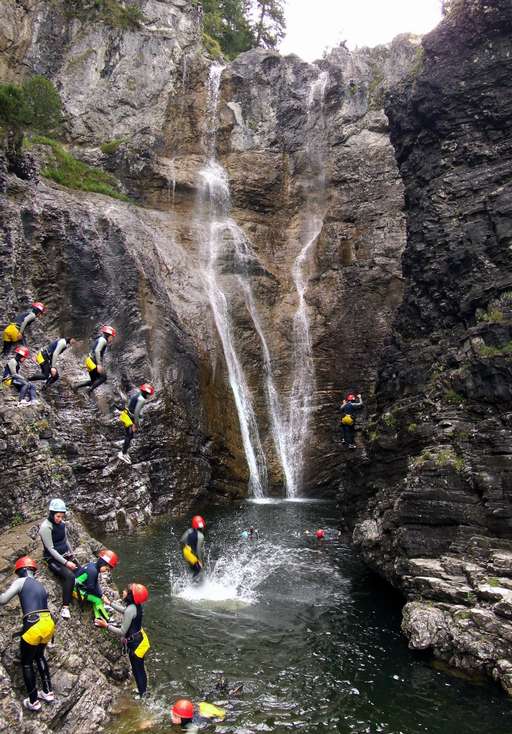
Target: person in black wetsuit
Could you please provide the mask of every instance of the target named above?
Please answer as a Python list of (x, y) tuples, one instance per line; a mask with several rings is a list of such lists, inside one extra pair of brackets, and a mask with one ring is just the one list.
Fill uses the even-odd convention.
[[(18, 594), (23, 616), (23, 625), (20, 640), (20, 654), (23, 677), (28, 696), (23, 702), (24, 707), (37, 713), (41, 708), (40, 698), (49, 704), (55, 700), (53, 692), (49, 667), (44, 654), (46, 645), (54, 635), (55, 625), (48, 608), (48, 596), (46, 590), (42, 584), (33, 577), (38, 567), (30, 557), (26, 556), (17, 560), (15, 564), (15, 572), (18, 577), (4, 593), (0, 594), (0, 604), (5, 604)], [(42, 683), (42, 692), (37, 690), (34, 661)]]
[(147, 675), (145, 669), (144, 658), (150, 647), (148, 638), (142, 626), (143, 614), (143, 605), (147, 600), (149, 595), (146, 587), (138, 583), (131, 583), (123, 592), (123, 603), (111, 602), (111, 607), (124, 615), (120, 626), (112, 624), (101, 618), (95, 619), (95, 625), (106, 629), (113, 634), (121, 638), (123, 645), (127, 650), (134, 678), (136, 683), (139, 697), (143, 697), (147, 690)]
[(204, 535), (201, 531), (205, 529), (206, 525), (204, 520), (201, 516), (197, 515), (192, 518), (192, 527), (183, 534), (180, 541), (184, 558), (192, 571), (194, 580), (199, 576), (203, 568), (204, 560)]
[(33, 302), (29, 310), (20, 314), (4, 329), (3, 336), (3, 344), (2, 355), (8, 355), (13, 345), (19, 342), (23, 345), (26, 345), (26, 337), (25, 332), (28, 326), (39, 316), (45, 312), (45, 307), (43, 303), (39, 302)]
[(36, 374), (29, 377), (29, 381), (34, 381), (45, 380), (45, 384), (43, 390), (57, 382), (60, 376), (56, 366), (58, 357), (70, 346), (77, 342), (73, 337), (62, 337), (55, 340), (37, 353), (36, 358), (36, 362), (40, 365), (41, 374)]
[(355, 429), (356, 413), (360, 411), (363, 405), (361, 397), (361, 394), (354, 395), (350, 393), (346, 397), (341, 404), (341, 422), (343, 434), (342, 445), (348, 445), (348, 449), (356, 449), (355, 438)]
[(118, 565), (119, 559), (116, 553), (110, 550), (103, 549), (99, 552), (97, 561), (90, 562), (76, 571), (75, 586), (75, 595), (81, 601), (86, 601), (91, 602), (95, 619), (102, 617), (108, 621), (110, 616), (105, 608), (105, 604), (109, 605), (110, 603), (99, 585), (99, 575), (114, 569)]
[(19, 374), (21, 367), (25, 361), (30, 356), (30, 352), (26, 346), (16, 346), (14, 356), (10, 357), (4, 367), (2, 378), (2, 384), (6, 386), (11, 386), (19, 392), (19, 400), (18, 404), (21, 408), (26, 405), (30, 405), (35, 399), (36, 393), (35, 387), (26, 379)]
[(107, 375), (104, 363), (104, 356), (106, 350), (116, 335), (116, 330), (111, 326), (105, 325), (100, 328), (100, 333), (96, 338), (91, 347), (91, 351), (87, 357), (85, 362), (89, 375), (88, 379), (74, 386), (75, 390), (88, 386), (88, 394), (91, 395), (94, 390), (107, 381)]
[(171, 720), (173, 724), (179, 725), (181, 730), (196, 734), (198, 731), (211, 723), (211, 719), (223, 720), (225, 716), (224, 710), (208, 702), (199, 702), (196, 707), (189, 699), (178, 699), (171, 708)]
[(75, 582), (75, 572), (77, 568), (64, 520), (67, 509), (63, 499), (55, 498), (50, 501), (48, 518), (44, 520), (40, 527), (39, 532), (43, 545), (43, 556), (51, 572), (57, 576), (62, 582), (62, 600), (61, 617), (66, 620), (71, 617), (69, 607)]
[(131, 464), (131, 460), (128, 454), (129, 448), (135, 432), (137, 430), (147, 399), (153, 396), (155, 391), (152, 385), (144, 383), (137, 389), (132, 391), (129, 396), (125, 409), (120, 414), (119, 419), (125, 428), (125, 437), (122, 449), (116, 456), (126, 463)]

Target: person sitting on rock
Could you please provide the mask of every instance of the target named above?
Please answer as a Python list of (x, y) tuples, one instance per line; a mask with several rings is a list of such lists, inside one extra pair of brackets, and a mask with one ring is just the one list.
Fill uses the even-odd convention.
[(201, 516), (197, 515), (192, 518), (192, 527), (187, 530), (182, 536), (180, 540), (180, 544), (182, 548), (182, 553), (185, 560), (191, 569), (193, 575), (193, 579), (197, 579), (202, 572), (204, 560), (204, 534), (200, 531), (205, 529), (206, 525), (204, 520)]
[(19, 374), (21, 367), (30, 356), (30, 352), (26, 346), (16, 346), (14, 356), (10, 357), (4, 367), (2, 378), (2, 384), (5, 386), (11, 386), (19, 392), (19, 406), (22, 407), (26, 405), (30, 405), (35, 399), (36, 393), (35, 387), (26, 379)]
[(132, 391), (129, 395), (125, 409), (120, 414), (119, 419), (125, 428), (125, 437), (122, 449), (116, 456), (126, 463), (131, 464), (131, 460), (128, 454), (129, 448), (135, 432), (136, 431), (146, 403), (146, 400), (154, 395), (155, 391), (153, 386), (147, 383), (143, 383), (138, 389)]
[(356, 449), (355, 438), (355, 425), (356, 413), (362, 408), (363, 402), (362, 404), (361, 393), (356, 395), (349, 393), (341, 404), (341, 422), (343, 434), (342, 445), (348, 445), (348, 449)]
[(43, 545), (43, 556), (51, 572), (62, 581), (62, 600), (61, 617), (68, 620), (71, 616), (69, 608), (75, 582), (75, 571), (77, 567), (69, 540), (66, 524), (64, 520), (67, 510), (65, 503), (61, 498), (53, 498), (49, 505), (49, 514), (40, 527), (39, 532)]
[[(38, 566), (30, 557), (25, 556), (18, 559), (15, 564), (15, 572), (18, 577), (4, 593), (0, 594), (0, 604), (4, 605), (18, 594), (23, 617), (23, 623), (20, 640), (20, 655), (23, 677), (28, 696), (23, 700), (23, 704), (28, 710), (36, 712), (41, 710), (40, 698), (47, 703), (52, 703), (55, 699), (53, 692), (49, 667), (44, 654), (46, 645), (53, 638), (55, 625), (48, 608), (48, 595), (44, 585), (34, 578)], [(36, 673), (34, 667), (35, 662), (41, 680), (42, 690), (38, 691), (36, 683)]]
[(143, 605), (147, 600), (149, 595), (146, 587), (138, 583), (131, 583), (122, 592), (123, 603), (111, 602), (111, 606), (114, 610), (123, 613), (123, 618), (120, 626), (109, 623), (104, 619), (100, 618), (95, 619), (95, 625), (106, 629), (113, 634), (121, 638), (123, 646), (128, 654), (139, 697), (143, 697), (147, 690), (147, 675), (145, 669), (144, 658), (150, 647), (148, 638), (142, 626), (143, 614)]
[(36, 361), (39, 365), (41, 370), (41, 374), (33, 375), (29, 377), (29, 381), (34, 381), (45, 380), (45, 384), (43, 390), (57, 382), (60, 376), (56, 366), (58, 357), (69, 347), (77, 342), (73, 337), (62, 337), (53, 341), (46, 347), (38, 352), (36, 356)]
[(43, 303), (39, 302), (33, 302), (29, 310), (18, 315), (3, 331), (3, 346), (2, 355), (8, 355), (13, 345), (19, 342), (23, 345), (26, 345), (26, 337), (25, 333), (28, 326), (39, 316), (45, 312), (45, 307)]
[(192, 732), (196, 732), (205, 726), (209, 724), (211, 719), (216, 719), (223, 720), (225, 716), (225, 711), (211, 703), (205, 702), (201, 702), (195, 706), (189, 699), (178, 699), (171, 708), (171, 719), (173, 724), (180, 725), (181, 730)]
[(104, 363), (104, 358), (106, 349), (111, 343), (116, 335), (116, 330), (111, 326), (105, 325), (100, 328), (100, 333), (93, 342), (90, 352), (86, 359), (85, 364), (89, 374), (88, 379), (74, 386), (75, 390), (88, 386), (88, 394), (91, 395), (94, 390), (107, 381), (107, 375)]
[(99, 554), (96, 562), (93, 561), (80, 568), (76, 573), (75, 586), (73, 594), (81, 603), (86, 601), (91, 603), (93, 610), (94, 618), (98, 619), (102, 617), (107, 621), (109, 620), (109, 614), (104, 605), (110, 603), (99, 585), (99, 575), (106, 573), (114, 569), (118, 563), (119, 559), (116, 553), (110, 550), (102, 549)]

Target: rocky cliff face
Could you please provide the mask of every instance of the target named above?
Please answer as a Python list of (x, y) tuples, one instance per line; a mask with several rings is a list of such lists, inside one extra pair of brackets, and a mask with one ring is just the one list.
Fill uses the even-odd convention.
[[(242, 366), (268, 468), (268, 488), (282, 492), (286, 471), (269, 404), (268, 376), (271, 372), (285, 434), (293, 413), (297, 431), (308, 438), (308, 455), (297, 483), (304, 492), (329, 490), (343, 461), (332, 439), (340, 390), (354, 385), (369, 392), (375, 376), (378, 354), (402, 292), (399, 258), (404, 243), (403, 194), (382, 109), (382, 88), (395, 74), (405, 74), (417, 54), (417, 43), (402, 38), (391, 47), (352, 55), (341, 48), (316, 67), (266, 51), (248, 52), (223, 71), (218, 104), (211, 117), (207, 59), (198, 50), (198, 23), (190, 2), (141, 2), (143, 18), (136, 27), (118, 28), (111, 19), (93, 18), (94, 6), (37, 2), (14, 8), (4, 3), (9, 22), (2, 32), (4, 78), (18, 79), (30, 72), (44, 73), (56, 82), (64, 103), (66, 136), (76, 156), (112, 170), (144, 209), (47, 185), (9, 180), (4, 210), (6, 287), (1, 302), (2, 313), (11, 314), (36, 295), (51, 306), (36, 335), (37, 343), (68, 330), (83, 339), (83, 349), (100, 322), (112, 320), (119, 329), (109, 387), (102, 389), (97, 406), (74, 397), (65, 385), (49, 399), (48, 452), (67, 467), (70, 494), (84, 513), (110, 527), (139, 524), (151, 514), (187, 502), (210, 487), (218, 494), (246, 494), (249, 471), (229, 370), (205, 284), (210, 243), (205, 240), (201, 189), (212, 133), (216, 131), (215, 157), (227, 173), (231, 192), (230, 219), (251, 252), (243, 266), (243, 288), (250, 290), (254, 313), (249, 313), (247, 299), (241, 298), (240, 269), (227, 233), (216, 276), (227, 304), (237, 358)], [(136, 443), (137, 470), (119, 470), (108, 463), (121, 432), (110, 416), (121, 390), (145, 378), (155, 382), (160, 398)], [(297, 377), (298, 366), (307, 363), (308, 390)], [(78, 360), (69, 359), (68, 377), (78, 375)], [(49, 479), (42, 484), (42, 496), (55, 485)], [(308, 415), (307, 431), (296, 416)], [(12, 474), (7, 471), (5, 485), (12, 488)]]
[(403, 261), (405, 291), (392, 340), (383, 355), (376, 395), (378, 410), (368, 431), (370, 459), (346, 500), (349, 507), (367, 506), (353, 532), (366, 560), (406, 593), (409, 600), (404, 613), (404, 629), (413, 648), (430, 648), (454, 666), (487, 673), (512, 690), (510, 566), (512, 543), (510, 480), (511, 430), (511, 278), (509, 253), (512, 235), (511, 153), (508, 126), (512, 103), (510, 44), (512, 9), (509, 2), (468, 0), (455, 6), (442, 25), (423, 40), (424, 55), (415, 77), (396, 89), (387, 102), (391, 134), (405, 188), (408, 239)]

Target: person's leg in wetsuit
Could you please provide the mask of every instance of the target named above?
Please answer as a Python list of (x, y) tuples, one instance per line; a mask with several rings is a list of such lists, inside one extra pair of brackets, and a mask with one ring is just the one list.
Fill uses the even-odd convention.
[(129, 649), (128, 654), (133, 674), (139, 694), (142, 696), (147, 692), (147, 675), (145, 669), (144, 659), (137, 656), (133, 650)]
[(75, 580), (75, 573), (65, 566), (55, 561), (48, 561), (48, 566), (52, 573), (61, 579), (62, 583), (62, 605), (66, 607), (70, 606)]
[(130, 426), (125, 428), (125, 436), (122, 451), (123, 454), (127, 454), (132, 440), (134, 435), (133, 426)]
[(105, 372), (99, 373), (96, 368), (91, 370), (89, 374), (89, 379), (83, 382), (76, 385), (74, 389), (79, 389), (84, 387), (88, 387), (88, 393), (90, 394), (101, 385), (107, 381), (107, 376)]

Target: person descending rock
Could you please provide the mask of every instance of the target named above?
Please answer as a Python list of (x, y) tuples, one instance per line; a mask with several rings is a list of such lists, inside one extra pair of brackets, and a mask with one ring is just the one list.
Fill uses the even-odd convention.
[(135, 432), (138, 428), (139, 422), (146, 403), (146, 400), (154, 395), (155, 391), (153, 386), (147, 383), (143, 383), (138, 389), (132, 391), (128, 397), (127, 403), (125, 408), (120, 414), (119, 419), (125, 428), (125, 437), (122, 449), (116, 456), (126, 463), (131, 464), (131, 460), (128, 454), (129, 448)]
[[(23, 704), (28, 710), (36, 712), (41, 710), (40, 698), (47, 703), (52, 703), (55, 699), (53, 692), (49, 667), (44, 654), (46, 646), (54, 636), (55, 625), (48, 608), (48, 597), (46, 589), (34, 576), (37, 569), (36, 562), (27, 556), (18, 559), (15, 564), (15, 572), (18, 577), (4, 593), (0, 594), (0, 604), (4, 605), (18, 594), (23, 616), (23, 623), (20, 640), (20, 654), (23, 678), (29, 696), (23, 700)], [(36, 683), (36, 673), (34, 667), (35, 662), (41, 680), (42, 690), (38, 691)]]
[(123, 603), (111, 602), (112, 608), (123, 614), (121, 626), (114, 625), (101, 618), (95, 619), (95, 625), (100, 627), (107, 628), (109, 632), (120, 637), (124, 648), (127, 650), (134, 678), (136, 683), (139, 697), (143, 697), (147, 690), (147, 675), (145, 669), (144, 658), (150, 647), (148, 638), (142, 626), (143, 614), (143, 605), (147, 600), (149, 595), (146, 587), (138, 583), (131, 583), (123, 592)]
[(111, 326), (105, 325), (100, 328), (100, 333), (96, 338), (91, 346), (91, 350), (85, 361), (86, 368), (89, 372), (89, 379), (75, 385), (74, 388), (76, 390), (84, 387), (88, 387), (88, 394), (91, 395), (94, 390), (107, 381), (107, 375), (104, 364), (104, 358), (106, 349), (112, 342), (116, 335), (116, 330)]
[(36, 374), (29, 377), (29, 381), (34, 381), (45, 380), (45, 384), (43, 390), (57, 382), (60, 376), (56, 366), (58, 357), (69, 347), (77, 342), (73, 337), (62, 337), (53, 341), (46, 347), (38, 352), (36, 356), (36, 361), (41, 370), (41, 374)]
[(180, 542), (184, 559), (190, 567), (192, 571), (194, 580), (198, 577), (203, 569), (204, 559), (203, 551), (204, 547), (204, 534), (200, 531), (205, 529), (206, 525), (204, 520), (201, 516), (197, 515), (192, 518), (192, 527), (185, 532), (181, 537)]
[(11, 386), (19, 392), (19, 406), (22, 407), (26, 405), (30, 405), (35, 399), (36, 393), (35, 387), (26, 379), (19, 374), (21, 367), (30, 356), (30, 352), (26, 346), (16, 346), (13, 357), (10, 357), (4, 367), (2, 378), (2, 384), (7, 387)]
[(205, 726), (209, 724), (211, 719), (216, 719), (223, 720), (225, 716), (224, 710), (208, 702), (201, 702), (195, 706), (189, 699), (178, 699), (171, 709), (171, 719), (173, 724), (180, 725), (181, 730), (192, 732), (196, 732)]
[(53, 498), (49, 505), (49, 514), (40, 527), (39, 532), (43, 545), (43, 556), (51, 572), (62, 581), (62, 600), (61, 617), (68, 620), (71, 616), (69, 608), (75, 581), (75, 571), (77, 567), (69, 540), (66, 524), (64, 520), (67, 510), (65, 503), (61, 498)]
[(355, 423), (356, 413), (362, 408), (363, 402), (362, 404), (361, 393), (356, 395), (349, 393), (341, 404), (341, 422), (343, 434), (342, 445), (348, 445), (348, 449), (356, 449), (355, 438)]
[(43, 303), (39, 302), (33, 302), (29, 310), (18, 315), (13, 322), (6, 327), (3, 332), (3, 347), (2, 354), (5, 355), (9, 353), (13, 345), (20, 341), (22, 345), (26, 345), (26, 337), (25, 332), (28, 326), (39, 316), (45, 312), (45, 307)]
[(80, 602), (87, 601), (91, 603), (95, 620), (102, 617), (108, 621), (109, 615), (104, 605), (110, 603), (99, 585), (99, 575), (114, 569), (117, 565), (119, 560), (117, 554), (111, 550), (103, 549), (99, 553), (97, 561), (90, 562), (76, 571), (74, 594)]

